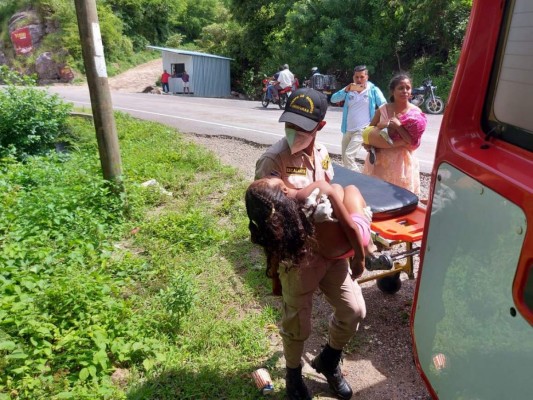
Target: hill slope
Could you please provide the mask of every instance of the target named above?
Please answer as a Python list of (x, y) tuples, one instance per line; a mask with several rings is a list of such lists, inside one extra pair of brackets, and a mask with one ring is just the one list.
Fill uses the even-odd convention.
[(132, 92), (140, 92), (148, 86), (154, 86), (156, 82), (160, 77), (163, 71), (163, 66), (161, 58), (158, 58), (149, 62), (142, 64), (123, 73), (108, 79), (110, 89), (115, 91)]

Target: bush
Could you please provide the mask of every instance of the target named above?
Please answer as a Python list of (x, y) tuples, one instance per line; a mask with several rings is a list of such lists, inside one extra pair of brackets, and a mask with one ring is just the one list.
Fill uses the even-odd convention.
[(246, 95), (248, 99), (260, 99), (262, 92), (262, 80), (259, 74), (256, 74), (253, 68), (250, 69), (243, 72), (240, 82), (239, 81), (240, 85), (235, 89)]
[[(22, 160), (29, 155), (43, 154), (52, 149), (59, 136), (67, 132), (66, 121), (72, 106), (64, 102), (56, 95), (52, 95), (34, 87), (34, 80), (29, 78), (20, 78), (3, 66), (0, 70), (0, 79), (8, 85), (0, 93), (0, 159), (10, 154)], [(27, 86), (14, 86), (20, 83)]]
[(433, 83), (438, 88), (436, 94), (442, 98), (446, 103), (448, 99), (460, 53), (460, 48), (454, 48), (449, 51), (449, 55), (447, 61), (443, 63), (434, 57), (421, 57), (415, 61), (410, 71), (412, 80), (413, 87), (417, 87), (421, 85), (423, 80), (429, 77), (432, 79)]
[(173, 35), (168, 38), (165, 44), (168, 47), (175, 48), (179, 48), (183, 43), (185, 36), (179, 33)]

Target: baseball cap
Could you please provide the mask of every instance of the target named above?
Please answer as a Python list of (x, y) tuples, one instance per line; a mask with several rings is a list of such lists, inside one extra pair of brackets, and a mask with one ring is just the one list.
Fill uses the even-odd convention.
[(311, 88), (302, 88), (293, 92), (287, 101), (284, 113), (279, 117), (279, 122), (289, 122), (301, 128), (306, 131), (311, 131), (315, 129), (319, 122), (323, 120), (326, 114), (328, 105), (327, 98), (324, 94)]

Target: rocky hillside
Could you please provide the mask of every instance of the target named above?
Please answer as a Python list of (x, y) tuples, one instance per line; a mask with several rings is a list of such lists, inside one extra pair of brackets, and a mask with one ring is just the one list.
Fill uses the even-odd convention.
[(50, 51), (43, 51), (42, 46), (43, 40), (47, 34), (56, 32), (58, 28), (54, 23), (43, 19), (34, 9), (20, 10), (14, 14), (9, 18), (8, 23), (9, 42), (0, 41), (0, 65), (6, 65), (16, 69), (25, 74), (36, 74), (38, 79), (39, 83), (68, 82), (72, 81), (74, 77), (73, 71), (67, 64), (65, 60), (67, 55), (65, 51), (61, 51), (54, 53)]

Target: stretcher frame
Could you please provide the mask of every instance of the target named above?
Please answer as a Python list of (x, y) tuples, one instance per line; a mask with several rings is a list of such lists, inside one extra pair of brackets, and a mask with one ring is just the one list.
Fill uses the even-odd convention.
[[(407, 214), (398, 216), (383, 220), (373, 221), (371, 225), (372, 235), (372, 240), (379, 246), (387, 248), (391, 248), (404, 243), (406, 247), (406, 250), (393, 256), (393, 265), (392, 269), (376, 274), (358, 279), (359, 284), (391, 276), (399, 275), (401, 272), (405, 272), (409, 279), (414, 279), (414, 256), (419, 254), (420, 247), (415, 245), (415, 243), (421, 241), (423, 236), (426, 211), (425, 207), (418, 205), (415, 210)], [(405, 260), (404, 264), (396, 260)]]
[(418, 196), (408, 190), (375, 177), (365, 175), (359, 172), (350, 170), (333, 162), (334, 176), (332, 183), (337, 183), (344, 187), (351, 185), (356, 186), (374, 214), (371, 226), (372, 240), (378, 247), (391, 249), (404, 243), (406, 247), (405, 251), (392, 255), (392, 265), (390, 269), (379, 268), (382, 272), (359, 278), (358, 283), (363, 283), (374, 280), (378, 280), (378, 286), (382, 291), (393, 294), (402, 286), (399, 280), (400, 272), (405, 272), (410, 279), (414, 279), (414, 256), (419, 254), (420, 246), (414, 245), (423, 238), (426, 209), (420, 202)]

